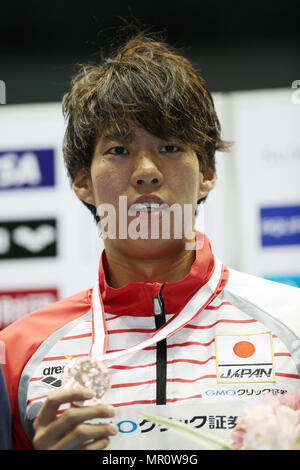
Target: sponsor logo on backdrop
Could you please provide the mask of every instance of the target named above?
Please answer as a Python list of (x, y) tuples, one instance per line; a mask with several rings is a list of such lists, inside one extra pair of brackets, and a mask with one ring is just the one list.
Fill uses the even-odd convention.
[(54, 186), (55, 182), (54, 169), (54, 149), (27, 149), (29, 150), (24, 150), (0, 152), (0, 190), (48, 187)]
[(0, 80), (0, 104), (6, 104), (6, 85), (4, 81), (2, 80)]
[(277, 145), (275, 148), (269, 147), (262, 150), (262, 157), (266, 164), (270, 165), (283, 166), (292, 165), (299, 165), (300, 159), (300, 144), (295, 144), (289, 146), (281, 147)]
[(58, 293), (57, 289), (38, 289), (32, 290), (0, 291), (0, 328), (3, 328), (13, 322), (25, 315), (48, 305), (58, 300)]
[(57, 254), (57, 234), (56, 219), (37, 219), (35, 220), (23, 220), (6, 222), (2, 221), (0, 223), (0, 260), (7, 259), (34, 258), (41, 257), (55, 257)]
[(264, 276), (264, 278), (269, 280), (281, 283), (300, 288), (300, 274), (298, 275), (289, 275), (285, 274), (287, 275), (279, 275), (281, 276), (275, 275), (268, 275)]
[(268, 207), (260, 208), (261, 245), (265, 247), (272, 246), (299, 245), (300, 243), (300, 205), (294, 206)]
[(292, 83), (291, 87), (295, 89), (295, 90), (292, 94), (291, 100), (293, 104), (300, 104), (300, 80), (294, 80)]

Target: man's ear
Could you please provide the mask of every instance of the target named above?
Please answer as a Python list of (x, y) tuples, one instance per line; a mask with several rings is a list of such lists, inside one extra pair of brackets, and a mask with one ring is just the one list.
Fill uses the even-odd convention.
[(201, 199), (207, 196), (210, 191), (214, 188), (216, 180), (216, 175), (215, 171), (211, 168), (210, 167), (200, 172), (199, 194), (198, 200), (199, 199)]
[(95, 205), (94, 197), (92, 187), (92, 183), (90, 174), (89, 170), (84, 167), (77, 166), (75, 169), (73, 178), (72, 187), (74, 191), (78, 198), (88, 204)]

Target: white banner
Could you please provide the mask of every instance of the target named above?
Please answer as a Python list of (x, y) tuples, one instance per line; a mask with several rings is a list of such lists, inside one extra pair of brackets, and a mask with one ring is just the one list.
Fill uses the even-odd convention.
[(232, 94), (231, 107), (233, 122), (233, 132), (236, 143), (234, 147), (235, 171), (234, 180), (237, 204), (235, 209), (238, 215), (236, 238), (240, 261), (238, 268), (246, 272), (284, 281), (289, 279), (297, 284), (300, 279), (300, 137), (299, 129), (300, 117), (300, 105), (295, 103), (292, 98), (292, 90), (263, 91)]

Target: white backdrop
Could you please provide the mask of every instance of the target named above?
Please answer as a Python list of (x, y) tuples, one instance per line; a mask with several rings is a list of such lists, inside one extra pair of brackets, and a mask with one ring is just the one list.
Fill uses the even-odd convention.
[[(64, 126), (60, 103), (12, 106), (0, 105), (0, 328), (33, 309), (92, 286), (96, 282), (99, 258), (104, 245), (98, 237), (95, 224), (91, 215), (72, 192), (63, 164), (62, 145)], [(215, 94), (214, 99), (223, 130), (223, 138), (235, 142), (231, 153), (217, 153), (217, 183), (200, 212), (196, 227), (205, 231), (210, 238), (214, 252), (226, 265), (244, 271), (300, 286), (300, 135), (299, 130), (300, 104), (292, 104), (290, 89), (227, 94)], [(52, 168), (55, 172), (51, 181)]]
[(236, 171), (235, 192), (238, 206), (237, 239), (240, 249), (239, 268), (250, 273), (286, 281), (294, 279), (294, 283), (299, 285), (300, 267), (300, 111), (300, 105), (293, 103), (291, 90), (276, 90), (231, 94), (232, 130), (236, 143), (233, 153)]

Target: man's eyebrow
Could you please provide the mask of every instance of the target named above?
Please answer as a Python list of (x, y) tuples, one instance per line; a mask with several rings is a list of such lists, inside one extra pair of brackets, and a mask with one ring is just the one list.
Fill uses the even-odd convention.
[(103, 142), (105, 143), (110, 141), (114, 141), (116, 140), (128, 143), (132, 142), (133, 138), (133, 136), (132, 132), (128, 132), (123, 134), (121, 132), (115, 131), (109, 131), (103, 134)]

